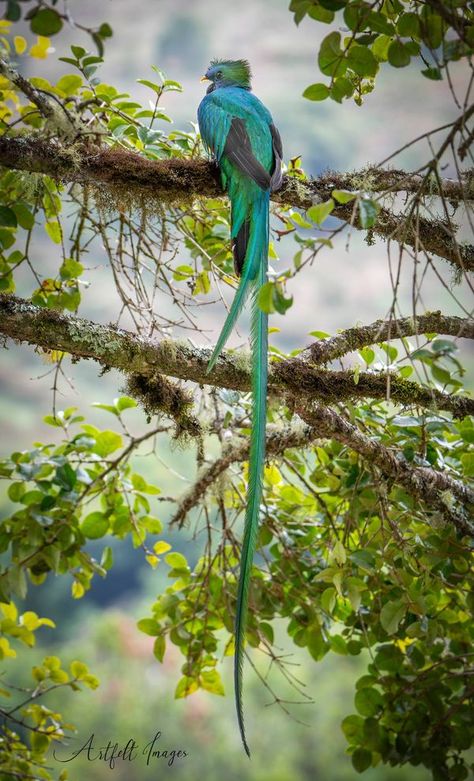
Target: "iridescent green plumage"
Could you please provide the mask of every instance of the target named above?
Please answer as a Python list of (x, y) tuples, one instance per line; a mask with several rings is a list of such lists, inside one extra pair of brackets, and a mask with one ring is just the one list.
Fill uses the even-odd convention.
[(242, 678), (244, 647), (251, 571), (256, 546), (264, 467), (267, 382), (268, 317), (258, 306), (258, 292), (266, 280), (268, 256), (270, 192), (281, 183), (281, 140), (268, 111), (250, 91), (250, 68), (246, 61), (214, 60), (205, 76), (212, 82), (198, 110), (198, 118), (202, 139), (219, 164), (223, 186), (227, 190), (231, 204), (231, 233), (236, 271), (240, 276), (240, 283), (229, 313), (208, 365), (208, 372), (212, 369), (230, 334), (248, 294), (252, 291), (252, 317), (251, 332), (252, 354), (252, 421), (247, 502), (236, 608), (234, 678), (236, 705), (239, 727), (245, 751), (250, 755), (245, 733), (242, 703)]

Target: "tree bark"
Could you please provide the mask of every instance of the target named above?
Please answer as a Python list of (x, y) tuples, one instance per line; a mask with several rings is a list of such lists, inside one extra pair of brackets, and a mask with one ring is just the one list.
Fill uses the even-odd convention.
[[(151, 199), (158, 203), (169, 204), (186, 202), (199, 197), (214, 197), (223, 195), (216, 166), (202, 159), (174, 159), (153, 161), (121, 148), (96, 147), (75, 145), (66, 146), (38, 138), (4, 136), (0, 136), (0, 165), (8, 168), (50, 175), (54, 179), (100, 187), (102, 199), (106, 190), (112, 207), (132, 203), (139, 205)], [(409, 175), (403, 172), (368, 168), (364, 171), (347, 174), (328, 173), (312, 181), (305, 181), (285, 175), (281, 189), (271, 195), (273, 201), (304, 209), (329, 198), (333, 189), (365, 190), (377, 193), (400, 191), (424, 193), (431, 196), (439, 194), (431, 189), (431, 184), (422, 185), (422, 177)], [(463, 271), (474, 270), (474, 244), (457, 244), (451, 225), (441, 220), (430, 220), (419, 215), (415, 223), (382, 207), (372, 232), (384, 239), (391, 239), (414, 249), (439, 256)], [(458, 202), (468, 198), (472, 190), (466, 181), (443, 180), (441, 196)], [(363, 230), (352, 203), (342, 204), (336, 203), (332, 215), (358, 229)]]
[[(250, 367), (246, 356), (240, 352), (224, 351), (212, 372), (207, 374), (207, 364), (211, 353), (210, 349), (190, 346), (178, 340), (168, 339), (152, 341), (112, 325), (106, 326), (51, 310), (35, 306), (23, 299), (3, 294), (0, 298), (0, 334), (47, 349), (64, 351), (77, 358), (92, 358), (104, 366), (118, 369), (129, 375), (153, 376), (156, 372), (178, 379), (246, 392), (251, 388)], [(351, 370), (335, 371), (318, 368), (299, 357), (270, 364), (268, 385), (269, 393), (277, 397), (297, 399), (319, 399), (328, 404), (356, 398), (386, 398), (388, 386), (391, 400), (408, 407), (416, 405), (430, 409), (444, 409), (459, 417), (474, 413), (474, 400), (465, 396), (449, 394), (432, 388), (427, 388), (394, 375), (389, 375), (389, 386), (385, 372), (360, 372), (357, 379)]]

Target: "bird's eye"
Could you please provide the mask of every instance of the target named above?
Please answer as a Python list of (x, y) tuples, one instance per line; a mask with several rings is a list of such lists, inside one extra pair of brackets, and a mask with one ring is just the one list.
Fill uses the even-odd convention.
[(222, 76), (222, 71), (218, 71), (216, 74), (216, 78), (221, 78)]

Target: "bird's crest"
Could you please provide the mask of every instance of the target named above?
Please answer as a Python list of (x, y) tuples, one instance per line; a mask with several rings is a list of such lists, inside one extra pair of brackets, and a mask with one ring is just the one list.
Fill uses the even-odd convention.
[(245, 87), (250, 87), (251, 79), (252, 76), (249, 62), (245, 59), (234, 60), (216, 59), (212, 59), (210, 66), (214, 69), (218, 66), (227, 81), (235, 83)]

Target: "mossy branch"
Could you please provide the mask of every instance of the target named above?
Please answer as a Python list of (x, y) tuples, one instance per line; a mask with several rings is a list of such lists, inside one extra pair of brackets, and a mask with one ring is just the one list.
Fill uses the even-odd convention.
[(474, 536), (474, 527), (472, 520), (472, 508), (474, 504), (474, 492), (460, 481), (444, 473), (428, 467), (413, 466), (398, 451), (388, 448), (373, 438), (366, 436), (354, 425), (333, 410), (319, 405), (297, 404), (296, 411), (303, 420), (316, 431), (320, 437), (329, 437), (337, 440), (352, 448), (370, 463), (379, 469), (385, 478), (401, 485), (418, 501), (422, 501), (434, 510), (444, 519), (455, 526), (461, 534)]
[[(83, 319), (35, 306), (23, 299), (3, 294), (0, 298), (0, 333), (17, 341), (22, 341), (51, 350), (65, 351), (76, 358), (90, 358), (109, 368), (116, 368), (128, 375), (137, 374), (149, 379), (158, 373), (166, 376), (202, 384), (248, 392), (251, 386), (249, 367), (241, 353), (223, 352), (211, 374), (207, 374), (207, 365), (211, 352), (209, 348), (198, 348), (177, 340), (167, 339), (156, 341), (141, 337), (112, 325), (105, 326)], [(356, 384), (352, 370), (334, 371), (318, 368), (300, 358), (271, 364), (269, 374), (269, 393), (275, 396), (295, 399), (319, 399), (331, 403), (360, 398), (387, 398), (387, 376), (385, 372), (378, 373), (360, 372)], [(395, 375), (390, 375), (390, 399), (408, 407), (417, 405), (431, 409), (444, 409), (459, 418), (474, 412), (474, 400), (465, 396), (444, 393), (432, 388), (426, 388)]]
[[(334, 439), (348, 446), (380, 470), (385, 478), (404, 487), (411, 496), (417, 500), (423, 500), (426, 505), (456, 527), (463, 534), (474, 535), (474, 527), (469, 520), (469, 506), (474, 503), (474, 492), (458, 480), (434, 469), (410, 465), (399, 453), (364, 435), (342, 415), (333, 410), (315, 405), (310, 407), (299, 404), (295, 409), (308, 425), (294, 425), (283, 428), (276, 426), (267, 426), (267, 455), (282, 455), (286, 449), (307, 447), (319, 439)], [(229, 448), (200, 474), (192, 487), (182, 498), (170, 523), (182, 526), (189, 511), (200, 503), (207, 491), (231, 464), (246, 461), (249, 455), (249, 442), (245, 440), (233, 447)]]
[[(211, 485), (215, 484), (219, 477), (232, 464), (248, 460), (250, 445), (249, 439), (244, 439), (236, 446), (228, 448), (222, 455), (201, 472), (196, 482), (180, 500), (178, 509), (170, 521), (170, 525), (178, 524), (181, 528), (185, 520), (187, 513), (200, 502)], [(268, 456), (282, 454), (286, 449), (295, 447), (302, 448), (314, 442), (317, 435), (311, 426), (295, 425), (284, 427), (273, 425), (268, 425), (267, 432), (266, 452)]]
[[(216, 166), (202, 159), (176, 159), (152, 161), (135, 153), (118, 148), (98, 147), (75, 145), (65, 146), (53, 141), (32, 137), (9, 137), (3, 134), (0, 138), (0, 165), (7, 168), (46, 174), (58, 180), (94, 185), (109, 191), (111, 202), (140, 203), (152, 199), (159, 203), (171, 204), (186, 201), (201, 196), (223, 196)], [(465, 181), (444, 180), (440, 192), (432, 190), (430, 183), (423, 185), (419, 176), (412, 177), (402, 171), (387, 171), (368, 168), (363, 171), (350, 174), (329, 173), (309, 182), (285, 176), (281, 189), (271, 195), (274, 201), (305, 209), (329, 197), (333, 189), (358, 189), (357, 181), (370, 181), (370, 191), (378, 193), (400, 191), (417, 192), (444, 197), (457, 202), (472, 197), (473, 190)], [(419, 215), (415, 224), (383, 207), (372, 230), (377, 235), (446, 259), (459, 270), (474, 270), (474, 245), (457, 243), (451, 226), (440, 220), (430, 220)], [(362, 230), (357, 214), (354, 220), (352, 203), (335, 205), (332, 215)]]
[(329, 338), (314, 343), (307, 349), (313, 362), (317, 364), (328, 362), (366, 346), (394, 339), (431, 333), (474, 339), (474, 319), (443, 315), (440, 311), (426, 313), (419, 316), (388, 320), (378, 320), (370, 324), (349, 328)]

